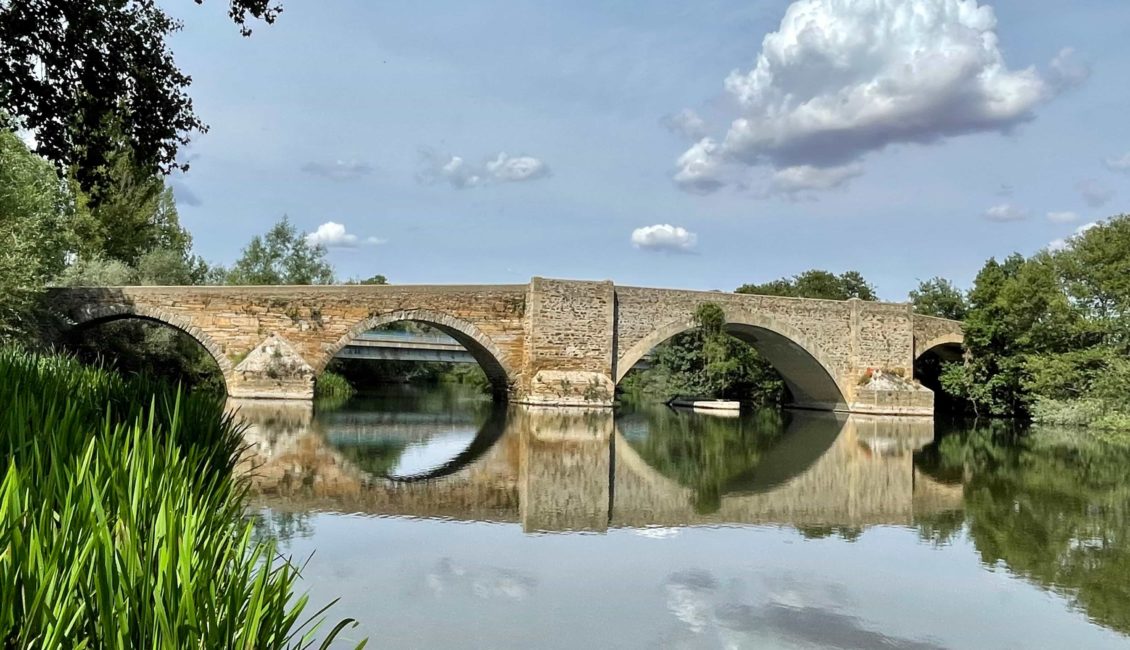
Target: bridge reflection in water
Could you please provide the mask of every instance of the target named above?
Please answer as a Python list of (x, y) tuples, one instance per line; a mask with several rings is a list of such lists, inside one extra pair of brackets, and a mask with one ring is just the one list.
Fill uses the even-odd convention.
[[(311, 403), (232, 402), (248, 425), (246, 466), (251, 474), (257, 504), (279, 511), (323, 511), (519, 523), (526, 532), (595, 531), (623, 528), (740, 524), (775, 524), (808, 527), (862, 527), (878, 524), (911, 524), (916, 516), (961, 508), (962, 486), (941, 484), (916, 470), (912, 452), (933, 440), (932, 419), (792, 412), (735, 422), (659, 409), (614, 417), (610, 411), (526, 407), (466, 412), (341, 412), (315, 415)], [(403, 460), (415, 446), (416, 461), (405, 469)]]

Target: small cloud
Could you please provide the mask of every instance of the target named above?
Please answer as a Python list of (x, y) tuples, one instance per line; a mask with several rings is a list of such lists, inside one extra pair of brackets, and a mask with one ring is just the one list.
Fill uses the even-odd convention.
[(330, 163), (311, 161), (302, 165), (300, 169), (305, 173), (336, 181), (351, 181), (372, 174), (373, 168), (366, 162), (338, 160)]
[[(330, 221), (320, 225), (315, 231), (306, 235), (306, 242), (313, 246), (320, 245), (330, 248), (349, 248), (356, 247), (362, 240), (358, 236), (347, 232), (345, 225)], [(377, 244), (384, 243), (384, 240), (374, 237), (366, 237), (362, 242), (366, 244)]]
[(1067, 249), (1075, 238), (1081, 235), (1091, 229), (1100, 225), (1100, 222), (1091, 222), (1083, 224), (1076, 228), (1073, 234), (1067, 238), (1062, 238), (1054, 240), (1048, 244), (1047, 249), (1052, 252), (1057, 252)]
[(1088, 79), (1091, 73), (1090, 66), (1078, 58), (1073, 48), (1068, 47), (1062, 49), (1050, 63), (1048, 76), (1048, 81), (1055, 89), (1060, 91), (1069, 89), (1080, 85)]
[(416, 177), (422, 182), (429, 183), (446, 182), (455, 188), (462, 189), (492, 184), (523, 182), (536, 180), (550, 175), (550, 169), (541, 159), (530, 156), (510, 156), (505, 152), (501, 152), (494, 157), (481, 164), (471, 164), (460, 156), (441, 154), (424, 148), (421, 152), (422, 166)]
[(684, 253), (692, 251), (697, 242), (697, 234), (688, 231), (684, 228), (667, 224), (657, 224), (650, 226), (638, 228), (633, 231), (631, 237), (631, 244), (640, 250)]
[(1115, 172), (1126, 173), (1130, 173), (1130, 152), (1119, 156), (1106, 158), (1103, 162), (1108, 169)]
[(723, 187), (727, 181), (728, 169), (719, 156), (719, 146), (712, 138), (703, 138), (681, 155), (677, 162), (679, 170), (674, 176), (674, 180), (677, 186), (686, 191), (697, 194), (709, 194)]
[(509, 157), (505, 152), (500, 152), (494, 160), (486, 163), (486, 169), (490, 178), (498, 182), (520, 182), (538, 179), (548, 175), (549, 169), (542, 160), (528, 156)]
[(1077, 213), (1069, 211), (1062, 211), (1058, 212), (1048, 212), (1046, 216), (1049, 221), (1056, 223), (1070, 223), (1078, 220), (1079, 216)]
[(706, 123), (694, 110), (686, 108), (677, 113), (664, 116), (659, 123), (670, 132), (688, 139), (696, 141), (704, 137), (707, 132)]
[(1009, 203), (1003, 203), (990, 208), (982, 215), (985, 219), (995, 222), (1010, 222), (1019, 221), (1027, 219), (1029, 215), (1028, 211)]
[(1109, 202), (1115, 195), (1115, 190), (1106, 186), (1094, 179), (1086, 179), (1076, 184), (1076, 188), (1084, 200), (1090, 207), (1097, 208), (1102, 206)]
[(844, 186), (851, 180), (863, 174), (863, 166), (857, 163), (842, 166), (821, 168), (808, 165), (803, 165), (784, 168), (774, 172), (770, 180), (769, 193), (794, 197), (804, 193), (815, 191), (825, 191)]

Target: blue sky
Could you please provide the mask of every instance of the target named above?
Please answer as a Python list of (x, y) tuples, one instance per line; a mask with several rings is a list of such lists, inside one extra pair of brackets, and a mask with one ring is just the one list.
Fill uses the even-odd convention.
[(194, 79), (189, 93), (210, 129), (186, 150), (192, 169), (173, 179), (182, 220), (194, 234), (197, 252), (213, 262), (232, 263), (248, 240), (287, 213), (301, 230), (322, 233), (340, 278), (385, 274), (395, 283), (523, 283), (533, 276), (612, 280), (624, 284), (724, 290), (817, 268), (862, 271), (885, 299), (902, 300), (918, 280), (941, 274), (966, 287), (987, 257), (1033, 252), (1098, 219), (1124, 211), (1130, 192), (1130, 84), (1126, 84), (1130, 6), (1120, 0), (1083, 0), (1067, 4), (1027, 0), (865, 0), (521, 3), (489, 0), (476, 3), (287, 0), (278, 22), (244, 39), (226, 17), (226, 3), (165, 2), (186, 26), (171, 42), (177, 61)]

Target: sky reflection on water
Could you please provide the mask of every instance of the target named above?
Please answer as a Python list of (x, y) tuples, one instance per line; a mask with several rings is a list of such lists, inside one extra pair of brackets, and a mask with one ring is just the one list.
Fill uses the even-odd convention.
[[(491, 440), (486, 449), (439, 479), (402, 483), (356, 467), (351, 457), (392, 475), (443, 466), (476, 441), (467, 428), (415, 439), (395, 422), (371, 424), (343, 435), (343, 413), (262, 417), (248, 432), (262, 463), (258, 484), (263, 532), (284, 538), (286, 550), (300, 560), (312, 555), (304, 577), (315, 603), (341, 597), (333, 617), (354, 616), (364, 624), (352, 636), (367, 635), (376, 647), (854, 648), (1130, 648), (1125, 539), (1127, 492), (1107, 489), (1096, 466), (1073, 480), (1069, 460), (1052, 463), (1066, 497), (1086, 514), (1070, 535), (1098, 536), (1116, 547), (1086, 563), (1072, 559), (1080, 544), (1059, 540), (1054, 506), (1037, 521), (1017, 521), (997, 513), (995, 494), (1029, 513), (1031, 473), (1008, 473), (1021, 464), (1037, 472), (1032, 449), (1022, 461), (1007, 460), (1015, 453), (964, 432), (961, 445), (932, 443), (933, 425), (804, 414), (731, 420), (726, 424), (692, 415), (651, 410), (617, 415), (510, 411), (501, 432), (486, 426), (493, 415), (458, 406), (412, 410), (416, 426), (459, 409)], [(1069, 566), (1071, 574), (1047, 576), (1046, 565)], [(1028, 549), (1017, 545), (1020, 534), (1042, 540)], [(383, 450), (375, 456), (355, 453), (358, 446)], [(1057, 494), (1042, 494), (1040, 504), (1057, 504)], [(1050, 490), (1046, 473), (1039, 472), (1041, 489)]]

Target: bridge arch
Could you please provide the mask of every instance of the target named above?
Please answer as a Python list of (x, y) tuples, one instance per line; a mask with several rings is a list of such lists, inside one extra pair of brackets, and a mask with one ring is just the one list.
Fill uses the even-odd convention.
[(326, 352), (314, 367), (316, 373), (320, 375), (335, 356), (354, 339), (364, 333), (382, 326), (401, 321), (414, 321), (423, 323), (435, 328), (459, 342), (474, 358), (480, 365), (490, 381), (496, 398), (505, 399), (516, 382), (516, 375), (504, 361), (506, 357), (490, 338), (472, 323), (444, 313), (421, 309), (395, 311), (367, 318), (354, 325), (348, 332), (326, 348)]
[[(835, 366), (821, 347), (796, 328), (774, 317), (754, 312), (727, 310), (725, 329), (728, 333), (753, 346), (780, 374), (793, 396), (795, 406), (837, 411), (846, 407), (848, 391), (842, 388), (836, 378)], [(694, 329), (697, 325), (690, 315), (669, 322), (657, 328), (618, 357), (615, 372), (615, 380), (617, 385), (632, 367), (656, 346), (679, 334)]]
[(928, 353), (933, 352), (943, 357), (950, 357), (956, 355), (960, 359), (964, 344), (963, 334), (952, 332), (940, 335), (932, 339), (921, 345), (915, 342), (915, 360), (918, 360)]
[(84, 307), (71, 314), (72, 324), (65, 331), (74, 332), (102, 324), (120, 320), (134, 319), (162, 324), (173, 328), (187, 335), (203, 347), (218, 365), (226, 388), (230, 387), (234, 369), (231, 361), (226, 355), (222, 346), (204, 331), (192, 324), (191, 320), (181, 315), (158, 308), (133, 304), (117, 303), (115, 304), (102, 304)]

